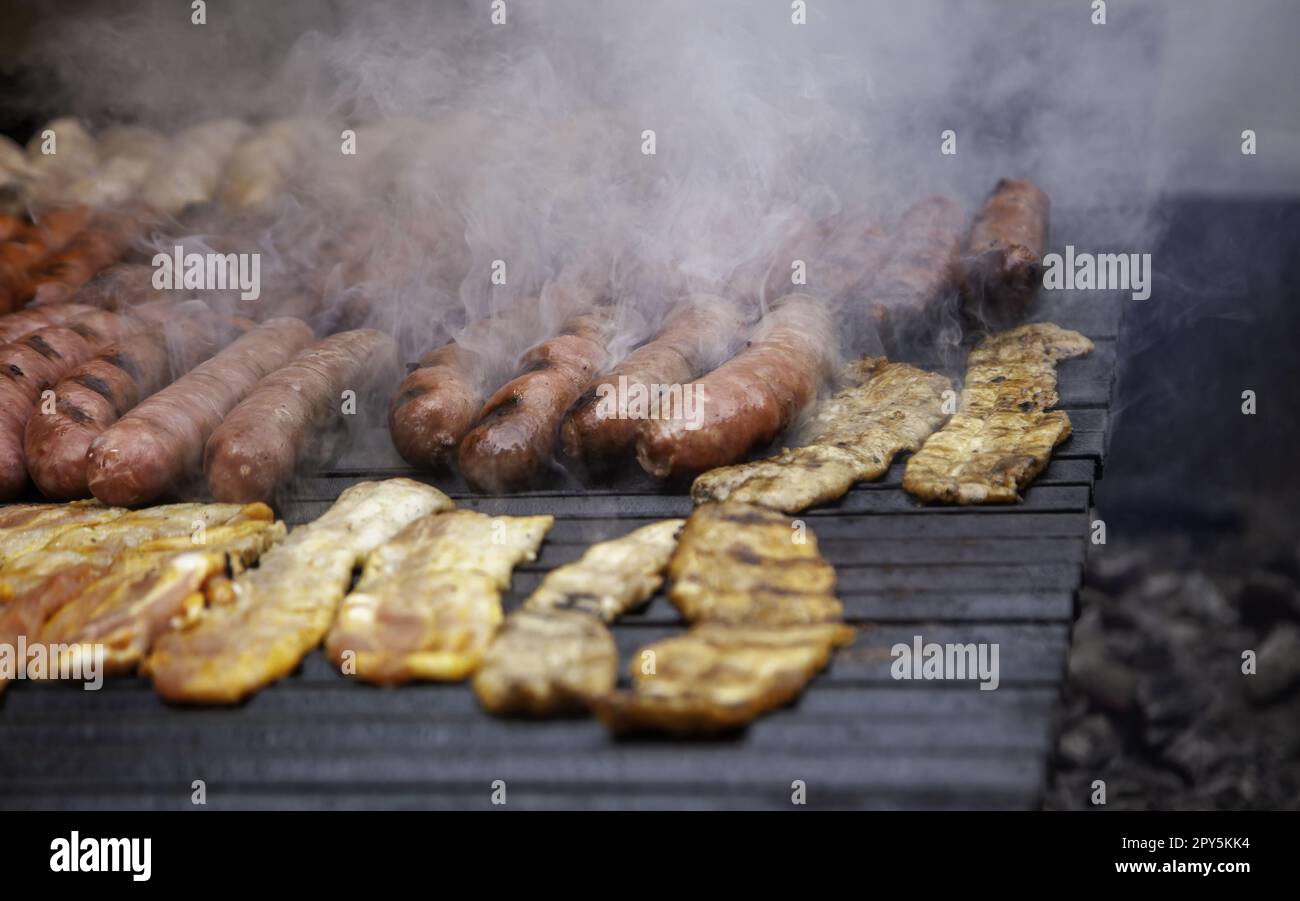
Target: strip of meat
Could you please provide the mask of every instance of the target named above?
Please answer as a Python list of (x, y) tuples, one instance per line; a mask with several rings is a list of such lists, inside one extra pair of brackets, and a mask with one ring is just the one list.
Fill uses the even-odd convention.
[(142, 325), (140, 321), (104, 311), (93, 311), (68, 321), (67, 325), (51, 326), (29, 333), (17, 341), (0, 348), (0, 501), (10, 500), (22, 493), (28, 481), (24, 443), (26, 425), (42, 392), (56, 385), (61, 378), (110, 342), (131, 333)]
[(670, 315), (661, 330), (585, 391), (562, 425), (562, 441), (566, 454), (592, 468), (606, 468), (632, 455), (641, 423), (665, 406), (667, 396), (718, 365), (733, 353), (746, 322), (740, 307), (713, 295), (692, 295)]
[(328, 656), (349, 675), (378, 684), (396, 684), (417, 679), (460, 681), (474, 672), (502, 619), (500, 595), (509, 585), (513, 569), (520, 563), (535, 560), (541, 543), (554, 521), (553, 516), (491, 517), (476, 512), (456, 510), (414, 522), (389, 543), (370, 554), (356, 589), (345, 599), (325, 644)]
[(897, 225), (876, 275), (863, 284), (867, 299), (866, 311), (878, 326), (893, 329), (920, 318), (954, 288), (965, 221), (961, 208), (947, 197), (934, 196), (919, 201), (906, 211)]
[(886, 472), (899, 452), (914, 452), (946, 419), (943, 395), (953, 387), (947, 377), (878, 357), (865, 357), (845, 367), (848, 386), (823, 403), (814, 418), (803, 428), (797, 446), (771, 458), (708, 471), (695, 479), (690, 492), (696, 504), (730, 499), (791, 513), (839, 499), (857, 482), (877, 479)]
[(683, 387), (682, 406), (673, 405), (665, 418), (643, 421), (637, 443), (637, 457), (642, 467), (655, 478), (681, 477), (737, 462), (784, 431), (815, 398), (820, 385), (831, 373), (838, 343), (834, 326), (824, 303), (806, 295), (786, 295), (759, 324), (747, 347), (718, 369)]
[(133, 549), (116, 562), (110, 570), (51, 616), (39, 634), (45, 645), (68, 645), (65, 654), (92, 653), (97, 645), (104, 649), (104, 676), (133, 672), (158, 636), (170, 630), (192, 626), (204, 612), (206, 586), (214, 579), (242, 572), (287, 534), (283, 523), (266, 520), (247, 520), (206, 530), (201, 546), (195, 546), (188, 538), (155, 540)]
[(290, 479), (301, 461), (321, 462), (330, 456), (332, 442), (328, 439), (343, 430), (344, 391), (354, 391), (356, 403), (363, 403), (368, 392), (396, 372), (396, 344), (389, 335), (371, 328), (339, 333), (307, 347), (283, 367), (266, 376), (226, 417), (208, 440), (204, 452), (204, 468), (213, 497), (221, 501), (271, 500), (277, 487)]
[[(614, 692), (596, 699), (593, 706), (600, 720), (615, 733), (656, 732), (709, 734), (737, 730), (768, 711), (789, 704), (829, 661), (835, 648), (853, 642), (854, 629), (838, 624), (772, 627), (707, 624), (642, 649), (635, 656), (630, 670), (634, 686), (631, 692)], [(652, 669), (642, 663), (650, 658), (655, 662)]]
[(600, 310), (571, 318), (557, 336), (540, 343), (522, 356), (519, 374), (489, 398), (479, 415), (479, 424), (463, 439), (459, 454), (460, 470), (474, 489), (496, 493), (522, 487), (539, 475), (551, 460), (563, 416), (607, 361), (608, 311)]
[(617, 649), (606, 625), (647, 600), (658, 590), (684, 520), (675, 519), (658, 522), (612, 540), (593, 545), (578, 561), (552, 570), (519, 611), (510, 614), (486, 654), (474, 680), (474, 690), (484, 708), (496, 714), (524, 713), (539, 716), (584, 709), (616, 686)]
[(233, 602), (210, 608), (200, 622), (190, 629), (160, 636), (143, 666), (160, 695), (169, 701), (196, 703), (234, 703), (290, 673), (326, 635), (358, 564), (416, 519), (453, 508), (452, 501), (435, 488), (405, 478), (361, 483), (349, 487), (320, 519), (298, 528), (262, 558), (258, 567), (241, 574), (234, 584)]
[(419, 361), (418, 367), (404, 379), (391, 401), (389, 414), (390, 434), (399, 453), (407, 462), (418, 467), (436, 469), (444, 467), (455, 453), (462, 439), (472, 427), (483, 402), (484, 362), (478, 354), (452, 342), (430, 352)]
[(160, 330), (134, 335), (105, 348), (99, 355), (73, 370), (54, 387), (54, 403), (48, 412), (38, 409), (27, 423), (24, 443), (29, 473), (40, 491), (49, 498), (66, 499), (90, 497), (87, 452), (91, 443), (126, 412), (217, 350), (216, 326), (211, 315), (194, 314), (183, 317)]
[[(108, 508), (95, 499), (65, 504), (19, 504), (0, 507), (0, 568), (5, 567), (12, 560), (31, 551), (39, 549), (63, 532), (85, 525), (108, 521), (129, 512), (122, 508)], [(0, 595), (0, 603), (5, 599)]]
[(908, 461), (902, 486), (908, 493), (927, 501), (947, 503), (1012, 503), (1020, 500), (1020, 492), (1049, 462), (1053, 447), (1069, 438), (1072, 426), (1064, 411), (1047, 411), (1057, 403), (1055, 366), (1059, 361), (1089, 353), (1094, 347), (1086, 337), (1047, 323), (1033, 323), (988, 337), (969, 354), (961, 410)]
[(0, 345), (8, 344), (38, 329), (53, 325), (59, 325), (93, 310), (93, 306), (80, 303), (66, 303), (43, 309), (26, 309), (0, 316)]
[(698, 506), (687, 521), (669, 567), (670, 584), (669, 599), (691, 624), (703, 622), (772, 626), (797, 625), (840, 621), (843, 607), (835, 595), (835, 570), (819, 553), (815, 535), (783, 515), (767, 509), (733, 501)]
[(134, 506), (147, 503), (176, 487), (201, 466), (205, 443), (227, 414), (265, 376), (281, 366), (315, 338), (309, 327), (298, 319), (272, 319), (250, 331), (214, 356), (132, 409), (91, 443), (88, 453), (88, 484), (95, 496), (113, 505)]
[(972, 225), (966, 247), (962, 275), (963, 299), (978, 313), (1004, 322), (1024, 312), (1031, 304), (1041, 283), (1043, 255), (1047, 241), (1051, 202), (1045, 192), (1028, 180), (1002, 178), (985, 200)]
[[(116, 563), (139, 548), (153, 546), (156, 552), (174, 552), (198, 549), (207, 539), (207, 533), (247, 523), (269, 524), (274, 520), (271, 510), (264, 505), (220, 505), (180, 504), (132, 512), (115, 511), (122, 515), (60, 531), (58, 535), (20, 557), (13, 559), (0, 571), (0, 599), (9, 601), (0, 613), (0, 643), (15, 643), (20, 635), (34, 640), (49, 617), (105, 576)], [(91, 506), (80, 502), (64, 506), (70, 509), (86, 510)], [(260, 530), (261, 526), (248, 526), (243, 528)]]

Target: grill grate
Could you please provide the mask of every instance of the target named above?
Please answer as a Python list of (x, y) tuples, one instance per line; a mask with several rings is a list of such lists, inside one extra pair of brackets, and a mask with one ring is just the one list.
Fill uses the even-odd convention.
[[(924, 508), (900, 491), (901, 463), (879, 482), (856, 487), (841, 503), (804, 514), (837, 572), (847, 617), (862, 632), (796, 705), (763, 718), (738, 737), (711, 741), (614, 740), (594, 720), (516, 721), (493, 719), (479, 709), (467, 685), (418, 685), (383, 690), (347, 681), (316, 651), (295, 674), (234, 709), (171, 709), (158, 700), (143, 679), (114, 680), (93, 694), (68, 685), (15, 684), (1, 703), (0, 807), (189, 808), (193, 780), (205, 780), (209, 807), (326, 807), (490, 808), (494, 780), (505, 780), (509, 808), (789, 808), (793, 780), (804, 780), (809, 807), (1022, 807), (1036, 805), (1044, 783), (1059, 688), (1064, 675), (1074, 595), (1080, 583), (1092, 490), (1106, 447), (1120, 305), (1117, 297), (1094, 294), (1052, 297), (1038, 316), (1084, 332), (1098, 344), (1094, 355), (1060, 367), (1060, 394), (1076, 430), (1017, 507)], [(583, 490), (559, 474), (541, 489), (500, 499), (475, 496), (455, 481), (433, 480), (464, 507), (489, 513), (552, 513), (558, 518), (538, 560), (518, 571), (505, 606), (513, 610), (550, 568), (575, 559), (587, 545), (662, 517), (687, 515), (691, 502), (633, 474), (612, 485)], [(1000, 645), (1001, 687), (981, 692), (971, 683), (894, 682), (889, 648), (918, 634), (937, 642), (996, 642)], [(300, 480), (281, 508), (290, 523), (319, 515), (345, 486), (361, 479), (410, 474), (399, 460), (344, 459), (328, 473)], [(683, 627), (663, 595), (613, 627), (624, 660), (637, 648)]]

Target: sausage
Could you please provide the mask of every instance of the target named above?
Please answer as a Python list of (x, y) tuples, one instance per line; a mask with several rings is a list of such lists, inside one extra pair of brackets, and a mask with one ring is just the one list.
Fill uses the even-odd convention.
[(998, 320), (1013, 319), (1031, 304), (1041, 283), (1042, 259), (1048, 236), (1050, 201), (1046, 193), (1028, 180), (1003, 178), (999, 181), (982, 205), (971, 227), (967, 243), (962, 275), (963, 300), (975, 311)]
[(65, 247), (82, 228), (90, 222), (91, 211), (82, 205), (49, 209), (43, 212), (18, 236), (0, 246), (0, 313), (12, 309), (30, 296), (30, 273), (52, 255)]
[(737, 356), (685, 388), (683, 398), (698, 402), (697, 410), (674, 406), (663, 419), (643, 421), (637, 439), (637, 458), (643, 468), (656, 479), (675, 478), (734, 463), (778, 437), (815, 398), (820, 387), (833, 370), (838, 336), (826, 303), (807, 295), (786, 295), (758, 325), (752, 338)]
[(22, 232), (26, 227), (26, 222), (22, 217), (6, 212), (0, 212), (0, 242), (4, 242), (9, 240)]
[(308, 326), (300, 320), (285, 318), (264, 322), (176, 381), (136, 406), (91, 443), (88, 452), (88, 484), (93, 495), (111, 506), (129, 506), (149, 503), (177, 485), (200, 468), (205, 444), (227, 413), (265, 376), (281, 366), (315, 338)]
[(459, 454), (460, 470), (469, 484), (477, 490), (498, 493), (523, 486), (539, 474), (551, 459), (562, 418), (607, 361), (607, 310), (572, 317), (556, 336), (539, 344), (522, 355), (519, 374), (490, 397), (479, 414), (479, 423), (462, 441)]
[(402, 458), (414, 466), (433, 469), (442, 468), (449, 463), (461, 441), (473, 426), (478, 412), (483, 403), (484, 361), (480, 355), (453, 341), (426, 354), (400, 384), (389, 405), (389, 429), (395, 446)]
[(64, 324), (71, 319), (92, 311), (95, 307), (79, 303), (67, 303), (40, 309), (26, 309), (0, 316), (0, 345), (11, 343), (29, 333), (48, 326)]
[(104, 268), (120, 259), (141, 230), (141, 223), (130, 216), (119, 216), (105, 219), (79, 233), (67, 245), (29, 273), (25, 289), (30, 304), (37, 305), (60, 303), (67, 300)]
[(739, 307), (712, 295), (694, 295), (670, 315), (660, 331), (584, 392), (561, 426), (562, 445), (569, 456), (596, 470), (608, 467), (634, 453), (639, 425), (651, 412), (625, 408), (619, 400), (635, 403), (632, 392), (636, 391), (648, 406), (650, 392), (660, 393), (671, 386), (685, 385), (722, 362), (733, 352), (745, 320)]
[(46, 326), (0, 348), (0, 502), (8, 501), (22, 493), (28, 482), (24, 448), (25, 428), (42, 391), (53, 386), (69, 371), (95, 354), (101, 347), (126, 334), (140, 323), (103, 311), (91, 311), (62, 325)]
[(359, 397), (385, 374), (396, 372), (397, 348), (391, 336), (372, 328), (337, 333), (303, 350), (286, 365), (265, 377), (228, 415), (207, 441), (204, 453), (204, 467), (211, 493), (217, 501), (246, 503), (256, 500), (272, 500), (276, 487), (291, 478), (298, 464), (310, 455), (321, 461), (329, 455), (320, 436), (342, 422), (341, 403), (344, 390), (353, 390)]
[(134, 335), (105, 347), (97, 356), (73, 370), (55, 386), (55, 407), (50, 413), (36, 412), (28, 421), (24, 440), (29, 472), (38, 489), (47, 497), (63, 500), (89, 497), (87, 451), (92, 441), (130, 409), (187, 370), (196, 361), (207, 358), (216, 348), (216, 331), (211, 315), (193, 315), (178, 319), (167, 328)]
[(904, 324), (930, 309), (954, 288), (965, 218), (959, 206), (946, 197), (932, 196), (917, 202), (903, 214), (889, 242), (878, 271), (864, 288), (868, 298), (865, 312), (880, 326), (886, 328)]

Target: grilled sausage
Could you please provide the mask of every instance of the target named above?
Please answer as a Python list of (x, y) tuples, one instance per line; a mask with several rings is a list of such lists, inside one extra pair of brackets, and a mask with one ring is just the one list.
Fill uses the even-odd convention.
[(25, 290), (32, 305), (54, 304), (66, 301), (99, 272), (119, 259), (141, 231), (143, 222), (131, 216), (114, 216), (104, 218), (76, 235), (65, 247), (51, 256), (28, 274)]
[(69, 242), (90, 220), (90, 210), (84, 206), (55, 208), (44, 211), (16, 237), (0, 245), (0, 312), (6, 312), (28, 296), (29, 272)]
[(446, 466), (455, 454), (460, 442), (473, 426), (478, 412), (483, 403), (484, 361), (480, 355), (451, 342), (426, 354), (419, 362), (419, 366), (404, 379), (391, 401), (389, 411), (390, 434), (398, 453), (409, 463), (418, 467), (434, 469)]
[(271, 319), (234, 341), (231, 345), (132, 409), (91, 443), (88, 453), (88, 482), (92, 494), (113, 506), (146, 504), (175, 487), (200, 467), (206, 442), (230, 410), (266, 375), (283, 365), (314, 338), (310, 328), (298, 319)]
[(867, 283), (868, 312), (878, 325), (890, 328), (911, 321), (929, 309), (954, 287), (965, 217), (958, 205), (946, 197), (932, 196), (917, 202), (904, 213), (894, 231), (877, 274)]
[(105, 347), (97, 356), (73, 370), (55, 386), (55, 408), (49, 413), (38, 411), (28, 421), (24, 438), (30, 476), (41, 492), (51, 498), (72, 499), (89, 497), (87, 452), (91, 442), (129, 410), (210, 354), (217, 348), (217, 333), (211, 315), (192, 314), (178, 319), (168, 327), (131, 336)]
[(105, 311), (92, 311), (69, 321), (66, 325), (49, 326), (30, 333), (15, 342), (0, 348), (0, 502), (11, 500), (22, 492), (27, 483), (27, 474), (24, 441), (25, 428), (42, 391), (53, 386), (69, 371), (98, 352), (101, 347), (126, 334), (140, 323)]
[(48, 326), (64, 324), (69, 320), (92, 311), (95, 307), (78, 303), (67, 303), (40, 309), (26, 309), (0, 316), (0, 345), (11, 343), (29, 333)]
[(479, 424), (462, 440), (459, 456), (460, 470), (474, 489), (497, 493), (521, 487), (540, 473), (551, 459), (562, 418), (606, 362), (607, 319), (604, 311), (572, 317), (558, 335), (539, 344), (523, 355), (519, 374), (489, 398), (479, 415)]
[(605, 468), (633, 454), (639, 427), (646, 416), (624, 409), (610, 398), (618, 398), (625, 387), (627, 401), (635, 389), (648, 402), (651, 391), (661, 398), (670, 387), (685, 385), (719, 364), (733, 352), (745, 319), (739, 307), (712, 295), (695, 295), (670, 316), (661, 330), (648, 342), (635, 350), (611, 371), (585, 391), (565, 420), (560, 434), (566, 454), (592, 468)]
[(643, 468), (655, 478), (674, 478), (737, 462), (774, 439), (814, 400), (819, 388), (835, 366), (837, 333), (825, 303), (806, 295), (786, 295), (758, 325), (754, 336), (734, 358), (685, 388), (683, 398), (699, 402), (698, 410), (674, 406), (663, 419), (643, 421), (637, 441), (637, 458)]
[(207, 441), (203, 463), (211, 493), (218, 501), (247, 503), (256, 500), (271, 500), (277, 487), (293, 476), (296, 466), (310, 455), (318, 462), (329, 455), (323, 436), (342, 423), (340, 407), (344, 390), (353, 390), (359, 397), (385, 375), (396, 371), (396, 344), (390, 336), (373, 328), (338, 333), (301, 351), (291, 362), (262, 379), (247, 397), (234, 408)]
[(1026, 179), (1000, 179), (984, 202), (972, 225), (967, 244), (962, 276), (963, 299), (976, 311), (1000, 321), (1014, 318), (1032, 303), (1041, 281), (1043, 253), (1046, 245), (1051, 201), (1042, 190)]

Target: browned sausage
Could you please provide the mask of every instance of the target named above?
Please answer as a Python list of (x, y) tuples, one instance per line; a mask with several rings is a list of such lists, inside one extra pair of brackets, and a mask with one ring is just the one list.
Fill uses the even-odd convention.
[(673, 409), (665, 419), (643, 421), (637, 443), (637, 457), (643, 468), (655, 478), (674, 478), (737, 462), (784, 431), (816, 396), (820, 386), (832, 371), (837, 353), (838, 337), (827, 307), (821, 300), (805, 295), (786, 295), (759, 324), (747, 346), (727, 363), (693, 383), (683, 388), (699, 401), (698, 410)]
[(919, 201), (907, 210), (901, 218), (885, 250), (884, 258), (877, 273), (866, 285), (867, 311), (878, 324), (889, 327), (904, 323), (929, 309), (954, 288), (965, 217), (958, 205), (946, 197), (932, 196)]
[(48, 326), (64, 324), (69, 320), (92, 311), (95, 307), (78, 303), (66, 303), (43, 309), (26, 309), (0, 316), (0, 345), (7, 344), (16, 340), (29, 333)]
[(984, 202), (972, 225), (967, 243), (962, 280), (963, 299), (976, 311), (1003, 321), (1014, 318), (1032, 303), (1041, 281), (1043, 253), (1047, 242), (1051, 200), (1042, 190), (1026, 179), (1000, 179)]
[(88, 483), (94, 496), (113, 506), (144, 505), (176, 487), (200, 468), (205, 444), (227, 413), (265, 376), (281, 366), (314, 338), (310, 328), (299, 319), (271, 319), (236, 340), (228, 347), (132, 409), (91, 443), (88, 453)]
[(197, 363), (211, 355), (217, 347), (217, 334), (211, 314), (191, 313), (162, 328), (134, 335), (107, 346), (100, 354), (72, 371), (55, 386), (55, 403), (52, 412), (36, 411), (27, 422), (25, 446), (30, 475), (40, 491), (48, 497), (64, 500), (89, 497), (87, 450), (94, 439), (129, 410)]
[(565, 420), (560, 433), (566, 454), (592, 468), (606, 468), (632, 456), (641, 422), (648, 416), (620, 408), (618, 397), (628, 400), (634, 390), (647, 400), (651, 392), (661, 395), (672, 386), (685, 385), (724, 361), (734, 350), (746, 321), (740, 307), (712, 295), (695, 295), (680, 306), (652, 339), (634, 351), (610, 372), (586, 390)]
[(454, 456), (461, 441), (473, 426), (484, 399), (484, 361), (480, 355), (452, 342), (427, 353), (419, 362), (418, 368), (407, 375), (392, 398), (389, 409), (389, 426), (394, 445), (404, 460), (418, 467), (434, 469), (445, 467)]
[(474, 489), (497, 493), (522, 487), (538, 475), (551, 460), (562, 417), (607, 361), (607, 310), (572, 317), (558, 335), (537, 345), (523, 355), (519, 374), (489, 398), (479, 415), (479, 424), (462, 440), (459, 456), (460, 470)]
[(140, 323), (105, 311), (92, 311), (61, 325), (51, 326), (29, 333), (17, 341), (0, 348), (0, 501), (11, 500), (22, 492), (27, 483), (24, 436), (26, 425), (42, 391), (53, 386), (69, 371), (95, 354), (101, 347), (125, 335)]
[(0, 312), (7, 312), (28, 295), (28, 278), (30, 271), (52, 254), (64, 247), (90, 220), (91, 212), (87, 207), (74, 206), (55, 208), (43, 211), (15, 237), (0, 245)]
[(22, 217), (8, 213), (0, 212), (0, 242), (8, 241), (17, 235), (26, 228), (27, 223)]
[(211, 493), (218, 501), (246, 503), (256, 500), (271, 500), (277, 487), (291, 478), (298, 464), (311, 456), (317, 463), (329, 456), (326, 437), (336, 433), (342, 422), (343, 391), (352, 390), (359, 399), (384, 376), (396, 372), (396, 343), (387, 334), (371, 328), (338, 333), (301, 351), (291, 362), (262, 379), (253, 390), (234, 408), (207, 441), (203, 463)]
[(68, 299), (103, 269), (116, 261), (123, 255), (142, 229), (142, 221), (127, 214), (102, 216), (93, 224), (79, 233), (62, 248), (28, 273), (25, 290), (30, 303), (38, 304), (60, 303)]

